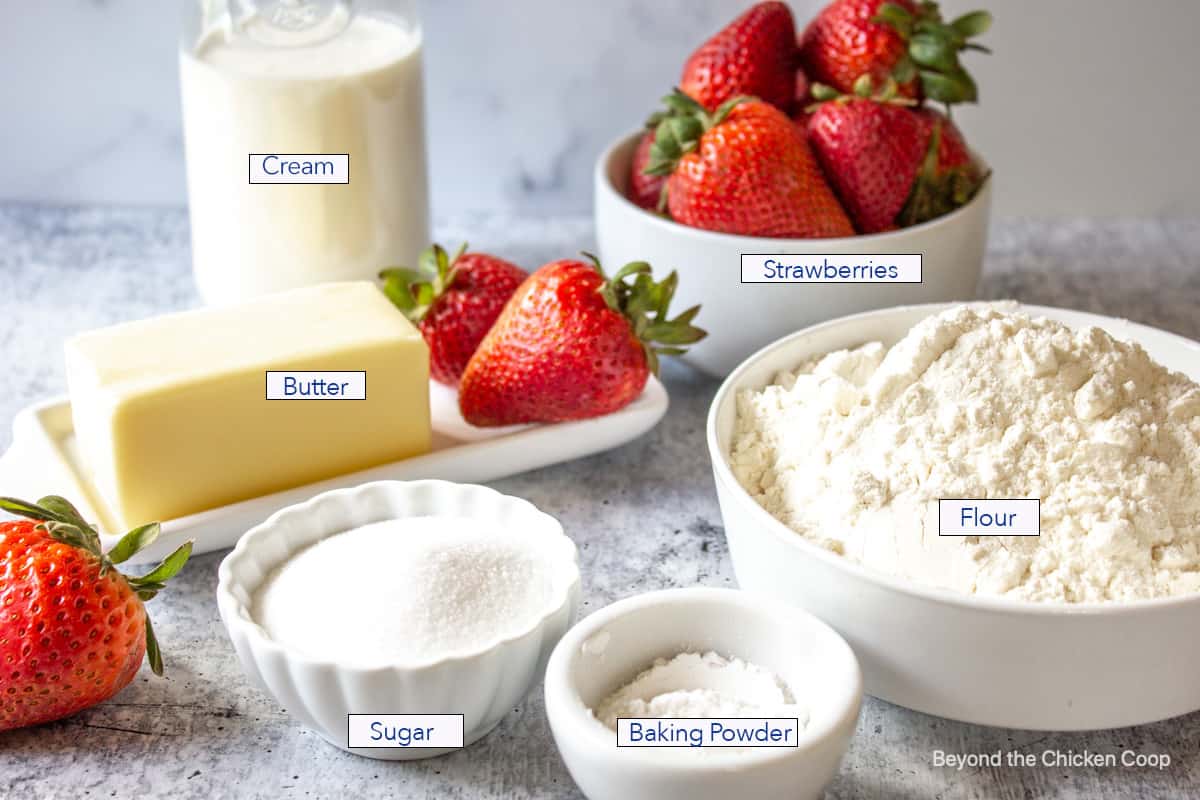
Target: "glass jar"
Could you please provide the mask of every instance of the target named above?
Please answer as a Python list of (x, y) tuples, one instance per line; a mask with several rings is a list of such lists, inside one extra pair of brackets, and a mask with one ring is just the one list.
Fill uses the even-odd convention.
[(414, 0), (188, 0), (180, 64), (194, 275), (205, 302), (224, 303), (268, 292), (327, 281), (371, 279), (386, 265), (413, 264), (430, 239), (421, 55), (422, 37)]

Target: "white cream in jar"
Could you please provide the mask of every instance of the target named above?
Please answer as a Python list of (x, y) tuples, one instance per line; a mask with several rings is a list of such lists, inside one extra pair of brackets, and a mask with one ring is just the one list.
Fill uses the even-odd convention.
[[(312, 25), (311, 34), (276, 28), (262, 15), (211, 19), (197, 41), (183, 44), (180, 65), (194, 268), (198, 288), (207, 303), (223, 303), (269, 292), (327, 281), (373, 279), (383, 266), (413, 263), (430, 239), (420, 31), (414, 19), (356, 14), (336, 3), (328, 17)], [(249, 183), (251, 154), (348, 154), (349, 183)]]

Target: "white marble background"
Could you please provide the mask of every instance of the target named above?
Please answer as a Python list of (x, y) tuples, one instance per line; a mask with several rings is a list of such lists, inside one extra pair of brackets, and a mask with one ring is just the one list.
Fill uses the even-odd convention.
[[(435, 213), (503, 211), (539, 215), (586, 212), (590, 207), (591, 164), (609, 139), (635, 126), (676, 78), (683, 59), (694, 45), (749, 4), (747, 0), (423, 0)], [(972, 142), (996, 168), (999, 214), (1034, 215), (1121, 214), (1125, 215), (1200, 214), (1200, 160), (1193, 156), (1200, 115), (1193, 84), (1200, 58), (1192, 40), (1200, 24), (1200, 2), (1164, 0), (1138, 4), (1120, 0), (942, 0), (952, 14), (987, 3), (999, 20), (989, 39), (997, 55), (973, 58), (985, 103), (958, 115)], [(179, 3), (174, 0), (57, 0), (35, 3), (0, 0), (0, 198), (48, 202), (182, 205), (185, 201), (175, 64)], [(792, 0), (798, 18), (807, 18), (820, 4), (819, 0)]]

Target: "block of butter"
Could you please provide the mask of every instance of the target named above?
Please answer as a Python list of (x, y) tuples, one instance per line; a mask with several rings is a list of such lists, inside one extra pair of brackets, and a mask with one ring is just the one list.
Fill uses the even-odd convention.
[[(66, 341), (67, 383), (80, 458), (114, 520), (126, 528), (149, 521), (169, 519), (427, 452), (431, 440), (428, 387), (428, 352), (421, 335), (372, 283), (350, 281), (297, 289), (230, 306), (186, 311), (89, 332)], [(331, 378), (318, 398), (292, 392), (292, 399), (267, 399), (267, 372), (356, 372), (353, 388)], [(293, 379), (292, 386), (322, 387), (318, 375), (274, 376)], [(335, 400), (327, 387), (342, 391)]]

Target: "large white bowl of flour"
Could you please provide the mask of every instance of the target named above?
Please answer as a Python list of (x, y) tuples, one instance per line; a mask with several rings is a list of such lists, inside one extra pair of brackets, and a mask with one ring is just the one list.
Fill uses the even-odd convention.
[[(1200, 396), (1187, 381), (1200, 381), (1200, 343), (1113, 317), (1035, 306), (988, 307), (936, 304), (893, 308), (846, 317), (802, 330), (757, 352), (729, 376), (713, 401), (706, 432), (731, 557), (741, 587), (793, 603), (826, 620), (848, 640), (862, 663), (867, 693), (912, 709), (966, 722), (1026, 729), (1087, 730), (1140, 724), (1200, 710), (1194, 664), (1200, 662), (1200, 477), (1195, 446), (1200, 439)], [(1041, 538), (939, 539), (928, 516), (940, 491), (944, 497), (1043, 497)], [(1012, 310), (1050, 323), (1013, 323)]]

